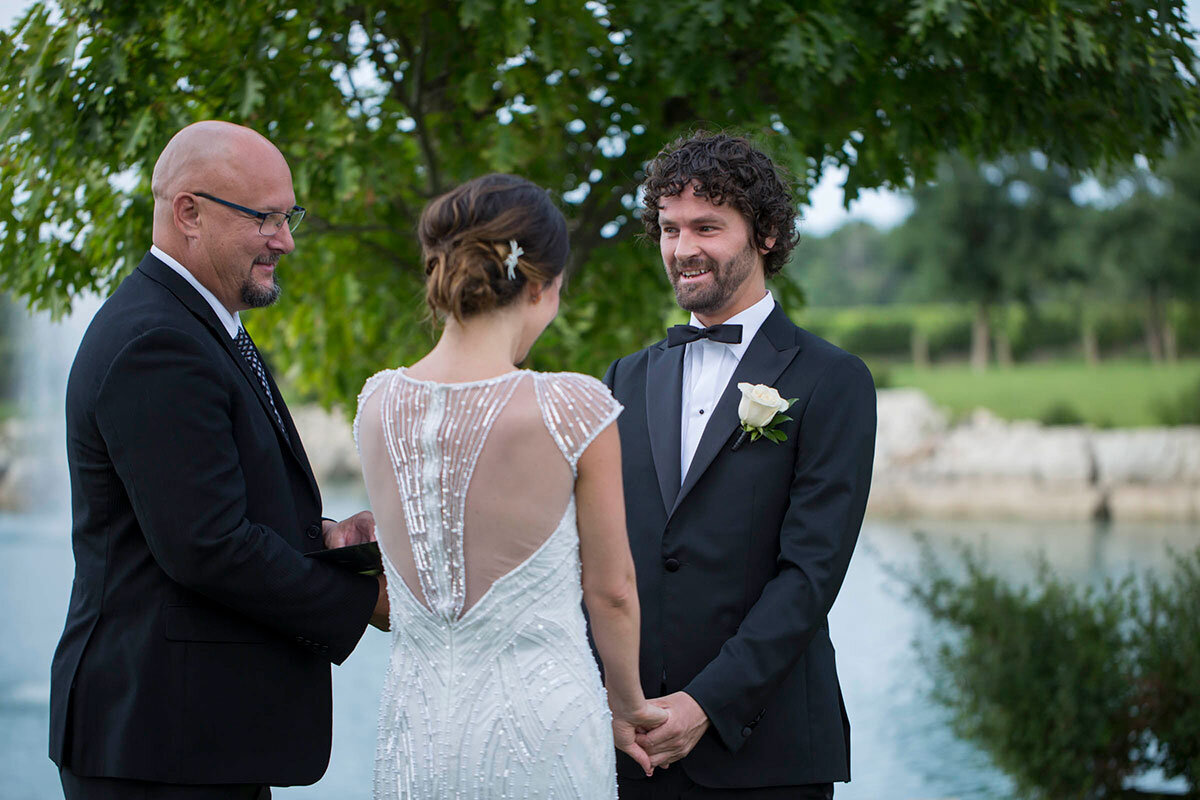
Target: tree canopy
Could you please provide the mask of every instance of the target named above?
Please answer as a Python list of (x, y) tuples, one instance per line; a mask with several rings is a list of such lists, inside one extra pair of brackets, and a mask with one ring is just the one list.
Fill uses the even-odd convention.
[[(656, 251), (637, 238), (637, 191), (643, 165), (667, 140), (702, 125), (747, 131), (797, 176), (801, 199), (830, 164), (848, 167), (847, 193), (931, 178), (944, 152), (982, 160), (1037, 148), (1052, 162), (1079, 169), (1157, 156), (1168, 141), (1193, 136), (1198, 92), (1183, 1), (813, 0), (664, 0), (654, 3), (548, 0), (292, 2), (60, 0), (57, 10), (38, 4), (0, 38), (0, 284), (36, 305), (62, 310), (85, 289), (111, 290), (150, 244), (149, 174), (158, 153), (174, 131), (197, 119), (218, 118), (246, 124), (273, 138), (291, 162), (299, 201), (311, 210), (280, 273), (286, 294), (276, 309), (251, 315), (250, 326), (297, 390), (331, 401), (349, 401), (370, 371), (415, 357), (432, 341), (421, 300), (422, 273), (413, 228), (424, 202), (455, 184), (488, 171), (514, 171), (560, 194), (572, 227), (573, 271), (562, 315), (534, 352), (535, 366), (599, 372), (610, 359), (655, 339), (675, 308)], [(785, 275), (774, 289), (792, 307), (803, 299)]]

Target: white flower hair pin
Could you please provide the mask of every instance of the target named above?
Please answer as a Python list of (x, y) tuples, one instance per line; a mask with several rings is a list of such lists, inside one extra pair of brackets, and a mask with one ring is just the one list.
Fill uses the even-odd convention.
[(732, 449), (736, 451), (742, 446), (748, 434), (752, 442), (762, 437), (776, 443), (785, 441), (787, 437), (783, 431), (779, 430), (779, 426), (793, 419), (784, 413), (798, 398), (783, 399), (775, 388), (762, 384), (755, 385), (743, 382), (736, 386), (743, 393), (738, 408), (741, 432)]
[(516, 269), (519, 257), (524, 254), (524, 250), (521, 248), (516, 240), (509, 240), (510, 253), (504, 258), (504, 263), (507, 268), (507, 275), (509, 280), (515, 280), (516, 274)]

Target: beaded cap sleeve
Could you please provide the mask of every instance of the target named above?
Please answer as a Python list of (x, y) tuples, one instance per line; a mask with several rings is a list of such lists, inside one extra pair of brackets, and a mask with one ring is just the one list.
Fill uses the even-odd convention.
[(590, 376), (576, 373), (543, 373), (536, 375), (537, 398), (546, 426), (574, 473), (582, 454), (599, 433), (618, 417), (623, 408), (602, 382)]

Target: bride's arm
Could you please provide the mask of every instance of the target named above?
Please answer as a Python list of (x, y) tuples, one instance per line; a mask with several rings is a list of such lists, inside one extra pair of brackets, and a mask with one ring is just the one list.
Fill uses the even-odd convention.
[(617, 746), (632, 756), (650, 774), (649, 757), (632, 741), (635, 730), (653, 728), (665, 721), (667, 713), (645, 702), (638, 671), (639, 633), (640, 622), (635, 570), (626, 533), (619, 436), (615, 425), (609, 425), (590, 444), (579, 459), (576, 493), (584, 601), (588, 611), (594, 642), (603, 663)]

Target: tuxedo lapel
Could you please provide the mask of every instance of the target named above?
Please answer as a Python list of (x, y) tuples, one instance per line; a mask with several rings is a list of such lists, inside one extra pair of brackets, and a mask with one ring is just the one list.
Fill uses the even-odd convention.
[[(195, 316), (204, 322), (238, 367), (255, 393), (264, 411), (285, 447), (300, 463), (314, 493), (319, 497), (319, 490), (290, 417), (280, 394), (277, 406), (284, 424), (276, 420), (264, 386), (245, 359), (238, 351), (235, 343), (206, 300), (183, 278), (172, 269), (151, 254), (147, 254), (139, 265), (139, 270), (166, 288)], [(274, 388), (273, 378), (267, 370), (268, 380)]]
[(668, 348), (664, 342), (650, 350), (647, 361), (646, 390), (646, 410), (652, 456), (665, 509), (669, 510), (673, 507), (680, 488), (681, 452), (682, 379), (684, 346)]
[[(772, 385), (801, 349), (796, 343), (795, 328), (777, 303), (749, 345), (719, 400), (699, 442), (688, 471), (673, 503), (668, 503), (669, 516), (673, 514), (716, 457), (741, 427), (737, 411), (742, 393), (736, 388), (739, 382)], [(679, 402), (676, 402), (676, 453), (679, 449)]]

